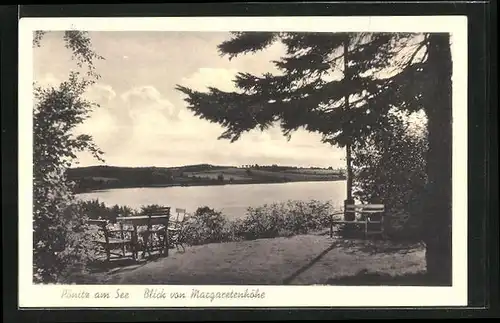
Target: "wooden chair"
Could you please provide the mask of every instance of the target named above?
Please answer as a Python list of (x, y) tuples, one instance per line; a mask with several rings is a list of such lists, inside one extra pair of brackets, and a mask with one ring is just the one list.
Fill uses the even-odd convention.
[(169, 239), (169, 246), (174, 245), (177, 250), (182, 247), (183, 253), (185, 250), (184, 244), (185, 232), (185, 226), (187, 218), (187, 214), (185, 209), (179, 208), (175, 208), (176, 215), (176, 219), (170, 223), (168, 227)]
[(363, 229), (365, 239), (370, 235), (379, 234), (384, 236), (384, 220), (385, 206), (382, 204), (347, 204), (344, 212), (353, 214), (353, 221), (341, 220), (334, 220), (332, 215), (338, 215), (339, 213), (332, 214), (331, 219), (330, 232), (330, 236), (333, 237), (333, 228), (334, 224), (355, 225), (360, 225), (364, 227), (364, 231)]
[[(89, 220), (89, 225), (95, 228), (97, 235), (94, 242), (103, 248), (106, 255), (107, 262), (109, 262), (113, 259), (122, 258), (129, 258), (136, 259), (136, 253), (134, 241), (134, 231), (125, 229), (121, 223), (119, 225), (119, 229), (109, 229), (108, 226), (109, 222), (106, 220)], [(127, 256), (127, 248), (129, 249), (131, 254)], [(122, 252), (115, 252), (118, 250)]]
[(176, 217), (175, 222), (183, 222), (187, 214), (186, 209), (181, 208), (177, 208), (175, 209)]

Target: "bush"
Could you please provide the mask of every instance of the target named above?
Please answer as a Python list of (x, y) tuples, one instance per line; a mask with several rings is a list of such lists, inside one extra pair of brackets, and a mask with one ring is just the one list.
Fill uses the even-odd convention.
[(218, 212), (206, 206), (197, 209), (196, 211), (187, 221), (185, 229), (185, 233), (186, 243), (192, 245), (196, 245), (209, 243), (230, 241), (231, 234), (230, 225), (227, 219), (223, 216), (221, 212)]
[(241, 219), (229, 220), (220, 212), (206, 206), (198, 208), (194, 214), (187, 219), (185, 230), (185, 242), (190, 245), (259, 239), (264, 238), (284, 237), (308, 233), (312, 231), (323, 229), (329, 226), (330, 215), (333, 209), (330, 203), (312, 200), (308, 202), (296, 201), (291, 201), (284, 203), (276, 203), (254, 208), (247, 208), (246, 217)]
[(285, 203), (275, 203), (255, 208), (248, 208), (246, 217), (238, 222), (235, 228), (235, 236), (245, 240), (249, 240), (263, 238), (269, 238), (281, 236), (289, 236), (308, 233), (312, 231), (319, 230), (329, 226), (330, 213), (334, 210), (329, 202), (321, 202), (313, 200), (308, 202), (298, 201), (289, 201)]
[(284, 215), (283, 211), (278, 209), (279, 206), (273, 205), (269, 207), (266, 205), (255, 208), (247, 208), (247, 217), (244, 218), (239, 226), (238, 231), (236, 235), (245, 240), (250, 240), (260, 238), (268, 238), (278, 236), (280, 235), (280, 229), (284, 229)]
[(253, 208), (251, 207), (247, 209), (246, 216), (242, 219), (228, 220), (222, 213), (208, 207), (200, 207), (188, 221), (186, 229), (186, 243), (193, 245), (212, 243), (234, 241), (251, 240), (265, 238), (283, 237), (309, 233), (313, 231), (320, 230), (328, 227), (330, 222), (330, 214), (334, 211), (330, 203), (312, 200), (308, 202), (298, 201), (289, 201), (285, 203), (276, 203)]
[[(79, 272), (85, 272), (87, 263), (95, 258), (97, 250), (92, 242), (91, 233), (87, 225), (87, 218), (80, 204), (74, 202), (70, 193), (65, 194), (48, 194), (42, 197), (35, 195), (34, 204), (34, 217), (33, 228), (34, 248), (33, 252), (34, 262), (34, 283), (50, 283), (61, 282), (72, 273)], [(58, 193), (64, 192), (64, 182), (58, 184)]]
[(153, 212), (158, 211), (163, 208), (165, 208), (166, 207), (161, 205), (155, 204), (151, 204), (149, 205), (145, 205), (140, 208), (140, 211), (133, 215), (146, 215), (149, 213)]
[(79, 201), (78, 203), (81, 207), (83, 213), (91, 219), (102, 219), (110, 221), (111, 223), (115, 223), (117, 217), (128, 216), (135, 215), (137, 212), (127, 206), (123, 206), (115, 205), (112, 207), (108, 207), (102, 202), (97, 199), (89, 201)]

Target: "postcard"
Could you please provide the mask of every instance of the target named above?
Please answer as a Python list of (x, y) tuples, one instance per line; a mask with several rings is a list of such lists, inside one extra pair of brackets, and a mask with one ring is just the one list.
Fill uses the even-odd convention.
[(19, 24), (19, 197), (19, 308), (234, 307), (378, 307), (455, 306), (467, 304), (467, 18), (459, 16), (369, 17), (175, 17), (153, 18), (21, 18)]

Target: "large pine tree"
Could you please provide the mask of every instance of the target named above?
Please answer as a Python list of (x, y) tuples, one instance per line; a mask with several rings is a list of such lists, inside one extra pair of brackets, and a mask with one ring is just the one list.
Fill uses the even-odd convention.
[(239, 139), (242, 134), (255, 128), (266, 129), (278, 122), (285, 136), (300, 128), (321, 134), (324, 142), (343, 147), (348, 146), (368, 135), (373, 129), (384, 126), (386, 118), (391, 108), (415, 111), (424, 110), (428, 119), (428, 134), (429, 146), (427, 159), (428, 185), (428, 196), (426, 200), (426, 244), (427, 272), (439, 284), (451, 284), (451, 58), (449, 34), (367, 33), (278, 33), (236, 32), (231, 39), (220, 44), (218, 48), (222, 55), (228, 55), (230, 59), (238, 55), (263, 50), (278, 40), (287, 48), (285, 56), (274, 62), (280, 73), (259, 75), (239, 73), (234, 81), (238, 91), (228, 92), (209, 87), (207, 92), (195, 91), (180, 85), (176, 88), (187, 95), (188, 107), (199, 117), (221, 125), (226, 128), (220, 137), (234, 141)]

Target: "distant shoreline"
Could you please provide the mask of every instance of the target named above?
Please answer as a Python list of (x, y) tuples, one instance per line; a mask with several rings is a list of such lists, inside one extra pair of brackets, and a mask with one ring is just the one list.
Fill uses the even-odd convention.
[(189, 165), (175, 168), (153, 167), (141, 167), (137, 168), (127, 167), (100, 166), (68, 169), (68, 179), (76, 183), (75, 193), (83, 193), (108, 189), (150, 187), (179, 187), (233, 185), (244, 184), (264, 184), (298, 182), (337, 181), (346, 179), (345, 174), (339, 170), (314, 168), (302, 168), (273, 165), (269, 166), (262, 166), (256, 165), (247, 167), (223, 166), (202, 164), (198, 165)]
[(269, 182), (261, 181), (262, 182), (250, 181), (246, 182), (240, 181), (229, 183), (230, 182), (220, 183), (215, 183), (211, 182), (201, 183), (192, 182), (183, 184), (176, 183), (156, 184), (136, 186), (111, 187), (103, 188), (91, 189), (84, 191), (80, 191), (74, 193), (76, 194), (84, 194), (100, 192), (104, 191), (121, 189), (140, 188), (157, 188), (180, 187), (190, 187), (194, 186), (198, 187), (203, 186), (207, 187), (212, 186), (216, 186), (249, 185), (254, 184), (258, 185), (275, 184), (281, 184), (303, 182), (303, 183), (320, 182), (328, 182), (345, 181), (347, 178), (338, 178), (334, 179), (313, 179), (301, 180), (279, 181), (267, 181)]

